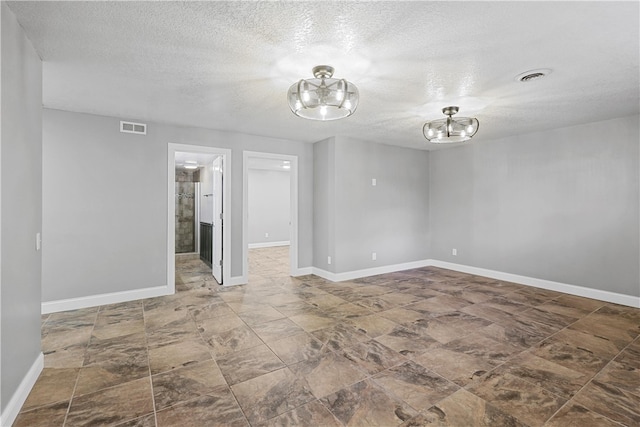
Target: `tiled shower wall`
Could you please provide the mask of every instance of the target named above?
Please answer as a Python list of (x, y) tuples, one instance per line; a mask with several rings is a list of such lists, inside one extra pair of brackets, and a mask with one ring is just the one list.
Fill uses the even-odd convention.
[(188, 172), (181, 170), (176, 170), (175, 195), (175, 249), (176, 253), (186, 253), (195, 252), (195, 210), (196, 206), (195, 201), (197, 196), (195, 183), (199, 178), (199, 173)]

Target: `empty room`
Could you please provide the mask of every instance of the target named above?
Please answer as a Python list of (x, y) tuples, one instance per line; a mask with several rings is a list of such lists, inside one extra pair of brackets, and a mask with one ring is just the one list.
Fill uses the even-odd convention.
[(0, 1), (0, 427), (162, 426), (432, 426), (629, 427), (640, 425), (640, 4), (636, 1), (551, 2), (489, 1)]

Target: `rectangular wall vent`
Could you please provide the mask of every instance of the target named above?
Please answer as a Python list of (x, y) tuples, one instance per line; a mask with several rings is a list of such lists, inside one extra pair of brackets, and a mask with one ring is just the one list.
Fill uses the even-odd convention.
[(132, 133), (137, 134), (146, 135), (147, 126), (146, 124), (129, 122), (124, 121), (120, 121), (120, 132), (127, 133)]

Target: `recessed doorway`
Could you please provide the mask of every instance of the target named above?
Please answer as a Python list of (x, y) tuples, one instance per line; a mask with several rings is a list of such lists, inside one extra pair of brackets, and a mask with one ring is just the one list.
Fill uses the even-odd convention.
[(243, 211), (243, 275), (246, 282), (258, 284), (262, 281), (280, 277), (295, 275), (297, 268), (297, 207), (297, 175), (298, 171), (297, 156), (283, 155), (244, 151), (243, 167), (244, 196)]
[(230, 173), (230, 150), (181, 144), (169, 144), (168, 155), (168, 189), (167, 270), (167, 283), (171, 291), (175, 293), (175, 256), (189, 257), (195, 260), (199, 259), (210, 268), (211, 274), (217, 283), (222, 285), (230, 283), (230, 263), (229, 248), (230, 236), (229, 227), (225, 227), (225, 221), (229, 212), (229, 180), (224, 178)]

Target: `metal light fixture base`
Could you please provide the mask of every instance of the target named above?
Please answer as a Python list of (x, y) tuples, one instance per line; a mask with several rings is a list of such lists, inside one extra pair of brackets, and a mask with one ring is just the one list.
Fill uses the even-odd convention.
[(442, 113), (448, 117), (431, 121), (424, 124), (423, 129), (423, 135), (430, 143), (457, 143), (469, 140), (475, 135), (479, 127), (479, 121), (475, 118), (468, 118), (464, 117), (452, 118), (459, 110), (459, 106), (450, 106), (442, 108)]
[(359, 101), (359, 93), (357, 87), (352, 83), (344, 79), (333, 79), (334, 68), (328, 65), (319, 65), (312, 68), (312, 72), (315, 78), (306, 80), (302, 79), (290, 87), (288, 93), (288, 103), (292, 112), (297, 116), (313, 120), (326, 121), (335, 120), (350, 116), (355, 112)]

